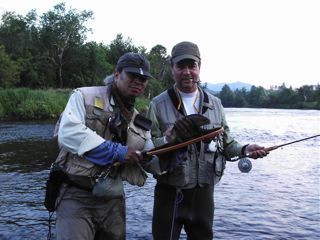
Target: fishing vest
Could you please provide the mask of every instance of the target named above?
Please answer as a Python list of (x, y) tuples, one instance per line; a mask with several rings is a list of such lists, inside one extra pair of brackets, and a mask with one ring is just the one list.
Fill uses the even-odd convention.
[[(107, 86), (95, 87), (85, 87), (77, 89), (82, 93), (84, 100), (84, 104), (86, 112), (85, 119), (85, 125), (102, 137), (107, 140), (111, 140), (115, 134), (110, 133), (110, 128), (109, 124), (111, 119), (115, 116), (114, 108), (115, 108), (112, 97), (110, 99), (111, 93), (111, 85)], [(64, 170), (69, 175), (74, 176), (93, 177), (98, 175), (107, 170), (108, 166), (98, 166), (87, 160), (83, 157), (72, 153), (63, 147), (62, 147), (56, 160), (56, 161)], [(136, 109), (135, 109), (131, 120), (128, 125), (127, 132), (127, 145), (139, 150), (143, 150), (146, 140), (151, 137), (149, 132), (138, 127), (134, 124), (134, 120), (138, 113)]]
[[(223, 136), (221, 135), (208, 142), (203, 141), (198, 144), (189, 145), (185, 151), (179, 154), (179, 164), (165, 174), (155, 176), (158, 182), (159, 183), (163, 183), (180, 188), (190, 188), (196, 185), (208, 184), (213, 185), (220, 181), (225, 167), (225, 158), (223, 155)], [(160, 125), (160, 130), (163, 132), (177, 120), (185, 115), (184, 109), (179, 107), (177, 96), (174, 89), (171, 88), (153, 99), (151, 104), (156, 110), (157, 120)], [(210, 129), (223, 127), (223, 108), (220, 100), (212, 95), (205, 92), (199, 88), (200, 94), (200, 113), (204, 116), (210, 119), (210, 124), (203, 126), (204, 129)], [(241, 151), (240, 145), (236, 147)]]

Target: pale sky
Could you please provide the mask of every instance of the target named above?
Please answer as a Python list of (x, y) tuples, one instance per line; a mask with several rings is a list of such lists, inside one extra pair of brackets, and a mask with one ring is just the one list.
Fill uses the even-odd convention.
[[(115, 39), (117, 34), (121, 33), (125, 39), (130, 38), (135, 46), (145, 46), (148, 51), (157, 44), (164, 45), (169, 55), (173, 46), (180, 41), (192, 41), (199, 46), (202, 60), (201, 77), (202, 82), (216, 83), (240, 81), (267, 88), (273, 85), (279, 86), (284, 83), (295, 88), (307, 84), (320, 84), (320, 0), (186, 0), (114, 0), (110, 1), (92, 0), (65, 0), (66, 6), (80, 11), (85, 10), (93, 11), (95, 19), (88, 22), (87, 26), (93, 29), (93, 33), (88, 35), (88, 40), (108, 44)], [(53, 9), (53, 6), (64, 1), (54, 0), (0, 0), (0, 11), (1, 15), (5, 10), (14, 11), (24, 16), (30, 9), (36, 9), (39, 16), (43, 13)]]

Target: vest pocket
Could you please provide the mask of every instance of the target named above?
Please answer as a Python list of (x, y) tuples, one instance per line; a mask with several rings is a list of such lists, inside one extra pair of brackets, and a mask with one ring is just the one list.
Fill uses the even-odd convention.
[(101, 170), (102, 169), (98, 167), (89, 161), (84, 159), (84, 158), (79, 156), (75, 154), (70, 154), (70, 155), (66, 163), (66, 172), (69, 174), (83, 176), (93, 176), (100, 172)]
[(92, 191), (93, 195), (97, 197), (102, 197), (106, 199), (122, 198), (124, 196), (124, 192), (123, 183), (121, 178), (118, 173), (115, 178), (113, 178), (109, 176), (102, 177), (97, 179), (97, 181), (94, 185)]
[(226, 163), (225, 157), (219, 152), (219, 146), (214, 145), (219, 143), (213, 141), (205, 144), (205, 151), (204, 155), (206, 162), (207, 167), (206, 168), (207, 176), (210, 176), (210, 180), (211, 178), (214, 185), (218, 183), (221, 179), (224, 172), (225, 167)]
[(94, 129), (98, 135), (104, 137), (104, 133), (108, 123), (109, 119), (110, 118), (112, 114), (108, 112), (105, 112), (101, 110), (94, 108), (92, 111), (87, 113), (86, 118), (86, 126), (93, 130)]
[(225, 157), (221, 154), (217, 154), (214, 159), (214, 170), (213, 175), (214, 185), (218, 183), (221, 179), (224, 172), (225, 167), (226, 165), (226, 161)]
[(182, 187), (186, 185), (190, 182), (190, 165), (189, 167), (190, 162), (186, 160), (187, 161), (182, 161), (179, 165), (174, 168), (174, 170), (162, 175), (156, 177), (163, 183), (176, 187)]
[(132, 128), (128, 128), (127, 137), (127, 145), (139, 150), (142, 150), (144, 147), (146, 141), (147, 140), (143, 137), (137, 132)]

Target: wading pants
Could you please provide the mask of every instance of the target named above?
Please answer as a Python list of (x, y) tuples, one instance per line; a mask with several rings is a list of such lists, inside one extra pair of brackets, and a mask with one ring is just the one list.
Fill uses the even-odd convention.
[(73, 187), (68, 187), (61, 201), (58, 205), (56, 213), (56, 224), (57, 240), (125, 240), (125, 198), (117, 199), (105, 200), (102, 198), (93, 197), (90, 192)]
[(155, 188), (152, 230), (154, 240), (178, 240), (181, 232), (182, 226), (187, 234), (188, 240), (209, 240), (213, 239), (213, 216), (214, 212), (213, 193), (213, 186), (205, 185), (207, 186), (201, 187), (197, 186), (191, 189), (187, 189), (177, 190), (170, 186), (163, 184), (157, 184)]

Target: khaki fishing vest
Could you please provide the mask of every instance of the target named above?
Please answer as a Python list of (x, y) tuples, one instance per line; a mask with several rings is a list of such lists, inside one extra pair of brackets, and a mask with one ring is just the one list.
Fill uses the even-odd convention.
[[(109, 122), (114, 116), (114, 105), (109, 102), (111, 91), (111, 86), (103, 86), (99, 87), (86, 87), (77, 89), (83, 94), (86, 112), (85, 121), (86, 126), (102, 137), (107, 140), (111, 140), (113, 136), (109, 128)], [(64, 148), (62, 147), (56, 161), (64, 170), (67, 174), (72, 175), (91, 177), (97, 176), (102, 172), (106, 170), (110, 166), (98, 166), (87, 160), (83, 157), (69, 152)], [(134, 120), (138, 113), (135, 109), (132, 119), (128, 125), (127, 136), (127, 145), (139, 150), (143, 149), (147, 139), (151, 137), (150, 132), (142, 129), (133, 124)], [(113, 102), (111, 97), (111, 102)]]

